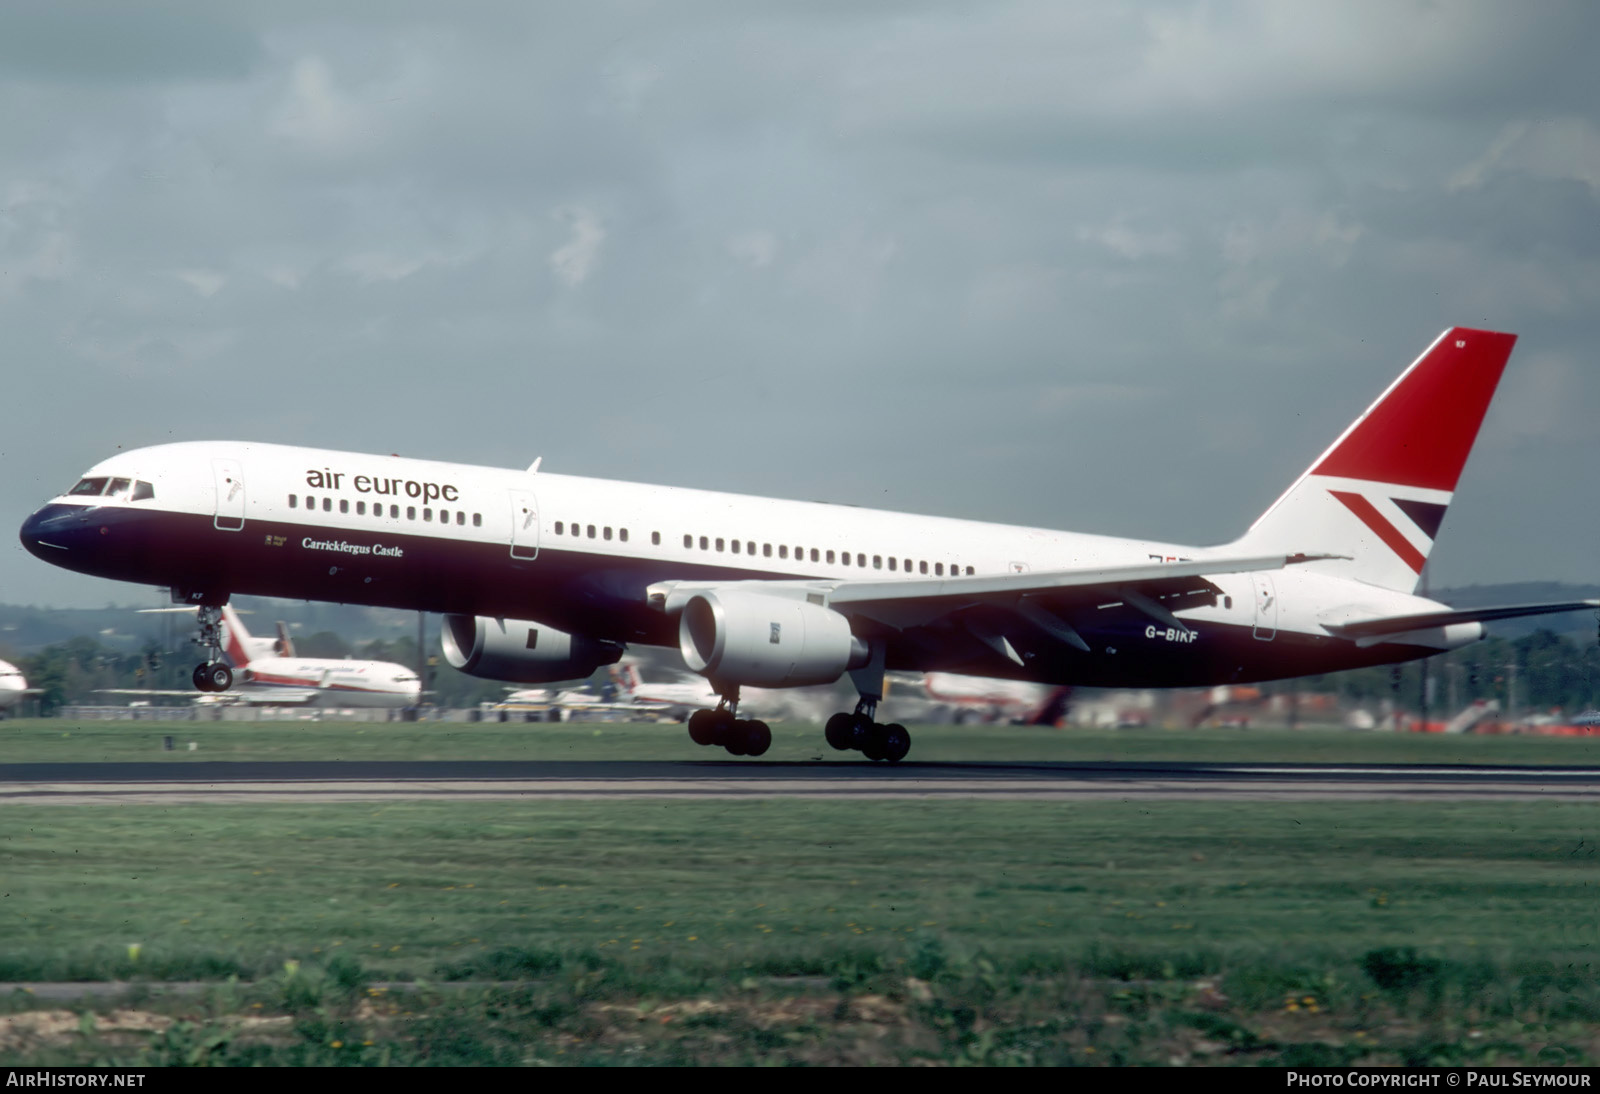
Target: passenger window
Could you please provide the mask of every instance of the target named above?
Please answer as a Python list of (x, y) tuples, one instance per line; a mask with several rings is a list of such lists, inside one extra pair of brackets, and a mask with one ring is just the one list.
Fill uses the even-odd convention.
[(944, 564), (941, 562), (935, 564), (935, 576), (943, 576), (944, 572)]
[[(813, 547), (810, 551), (810, 558), (813, 563), (819, 561), (819, 550)], [(830, 552), (829, 562), (832, 562), (832, 553)]]
[(866, 555), (859, 553), (856, 555), (857, 565), (864, 568), (866, 564)]
[(919, 573), (926, 575), (928, 572), (928, 563), (924, 560), (919, 562)]
[(457, 511), (456, 516), (456, 524), (460, 526), (465, 524), (465, 520), (466, 514), (462, 511)]
[(603, 539), (609, 542), (612, 538), (612, 528), (606, 525), (603, 529)]
[(328, 497), (324, 497), (322, 500), (322, 508), (324, 512), (331, 512), (332, 508), (332, 499)]
[(556, 521), (554, 527), (554, 532), (558, 535), (564, 534), (565, 530), (564, 523), (563, 521)]
[(480, 527), (482, 524), (482, 518), (480, 513), (473, 513), (473, 523), (474, 527)]
[(693, 537), (686, 533), (683, 538), (683, 544), (685, 549), (692, 549), (693, 543)]
[(756, 546), (754, 541), (747, 541), (746, 548), (747, 546), (747, 554), (754, 556), (756, 553)]
[(596, 538), (596, 526), (588, 525), (587, 528), (587, 537), (591, 539)]
[(741, 549), (740, 541), (735, 539), (731, 543), (731, 547), (732, 553), (739, 554)]
[(779, 545), (779, 559), (787, 559), (788, 555), (788, 549), (787, 545)]
[(699, 548), (706, 551), (709, 547), (709, 542), (707, 536), (701, 536), (699, 539)]
[(772, 556), (772, 546), (768, 543), (763, 545), (762, 555), (769, 558)]
[(408, 506), (406, 509), (406, 519), (414, 521), (416, 518), (416, 507), (412, 506)]
[(628, 531), (625, 527), (619, 530), (619, 537), (620, 541), (626, 543), (628, 540)]
[(340, 499), (340, 512), (343, 514), (349, 514), (349, 503), (347, 499)]
[(305, 501), (305, 505), (308, 510), (314, 510), (316, 507), (316, 500), (314, 496), (307, 495)]
[(874, 569), (882, 569), (882, 557), (874, 555), (873, 558), (873, 565)]
[(390, 509), (390, 515), (391, 519), (398, 519), (400, 514), (399, 507), (397, 504), (391, 504)]
[(425, 522), (432, 522), (433, 514), (431, 507), (424, 507), (423, 512), (423, 518)]
[(970, 565), (966, 567), (966, 576), (973, 576), (975, 572), (974, 567)]
[(356, 509), (357, 515), (366, 515), (366, 504), (364, 500), (358, 500)]
[(289, 508), (296, 508), (298, 504), (298, 500), (296, 495), (292, 494), (288, 496)]
[(716, 551), (721, 552), (725, 550), (725, 540), (719, 537), (715, 541), (715, 547)]
[(897, 560), (891, 556), (888, 561), (889, 563), (889, 569), (894, 572), (897, 568), (896, 564)]

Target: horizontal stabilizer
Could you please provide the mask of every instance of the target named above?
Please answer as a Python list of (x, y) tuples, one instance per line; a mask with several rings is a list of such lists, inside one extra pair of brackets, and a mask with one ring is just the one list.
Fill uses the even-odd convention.
[(1600, 608), (1600, 600), (1589, 599), (1576, 601), (1449, 610), (1388, 617), (1342, 624), (1325, 624), (1327, 630), (1337, 636), (1352, 639), (1372, 638), (1469, 622), (1485, 622), (1495, 620)]

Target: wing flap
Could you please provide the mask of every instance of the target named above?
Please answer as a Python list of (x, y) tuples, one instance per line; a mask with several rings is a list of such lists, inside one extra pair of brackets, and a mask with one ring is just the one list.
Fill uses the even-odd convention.
[(1324, 559), (1330, 556), (1298, 554), (1238, 557), (1034, 573), (1030, 572), (927, 580), (877, 581), (847, 581), (836, 584), (826, 598), (829, 606), (846, 615), (858, 615), (898, 628), (926, 624), (963, 610), (983, 606), (1012, 608), (1035, 601), (1048, 610), (1125, 603), (1164, 621), (1176, 610), (1210, 600), (1220, 591), (1206, 576), (1281, 569), (1297, 563)]

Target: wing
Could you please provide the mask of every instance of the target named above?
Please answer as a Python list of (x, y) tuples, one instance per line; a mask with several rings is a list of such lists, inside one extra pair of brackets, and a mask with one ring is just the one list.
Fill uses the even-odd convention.
[[(1296, 554), (1218, 558), (1041, 572), (892, 581), (825, 580), (739, 583), (740, 588), (813, 601), (850, 618), (858, 630), (910, 631), (918, 628), (954, 627), (1019, 666), (1024, 663), (1006, 632), (1041, 633), (1086, 653), (1090, 648), (1069, 620), (1075, 615), (1103, 608), (1129, 608), (1164, 626), (1188, 632), (1190, 628), (1174, 614), (1186, 608), (1214, 604), (1222, 590), (1207, 577), (1238, 573), (1279, 570), (1290, 565), (1334, 557), (1327, 555)], [(679, 610), (696, 591), (727, 587), (727, 583), (674, 582), (652, 587), (648, 592), (654, 605), (670, 613)]]
[(1359, 640), (1375, 639), (1416, 630), (1430, 629), (1458, 623), (1480, 622), (1600, 608), (1600, 600), (1586, 600), (1452, 610), (1360, 620), (1341, 624), (1323, 624), (1335, 636)]

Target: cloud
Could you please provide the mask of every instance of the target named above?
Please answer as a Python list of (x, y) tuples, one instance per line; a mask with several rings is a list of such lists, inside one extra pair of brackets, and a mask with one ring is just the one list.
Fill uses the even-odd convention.
[(557, 217), (571, 223), (571, 234), (569, 240), (549, 255), (550, 268), (561, 281), (570, 287), (575, 287), (586, 281), (599, 265), (601, 248), (606, 238), (606, 233), (597, 216), (590, 210), (579, 208), (556, 213)]
[(1502, 173), (1524, 173), (1536, 178), (1577, 181), (1587, 186), (1596, 197), (1600, 197), (1600, 131), (1587, 117), (1564, 117), (1537, 122), (1517, 121), (1503, 126), (1483, 154), (1457, 171), (1449, 180), (1452, 191), (1482, 186), (1489, 177)]

